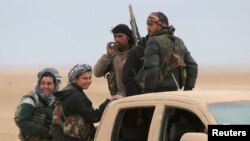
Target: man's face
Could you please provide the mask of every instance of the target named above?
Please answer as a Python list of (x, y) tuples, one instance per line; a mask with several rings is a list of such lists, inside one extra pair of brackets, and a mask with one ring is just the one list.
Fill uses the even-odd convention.
[(123, 33), (117, 33), (115, 34), (114, 35), (114, 41), (119, 44), (116, 46), (119, 48), (125, 48), (128, 44), (128, 40), (129, 40), (127, 35)]
[(148, 35), (151, 36), (157, 31), (161, 28), (156, 22), (147, 22), (147, 25)]

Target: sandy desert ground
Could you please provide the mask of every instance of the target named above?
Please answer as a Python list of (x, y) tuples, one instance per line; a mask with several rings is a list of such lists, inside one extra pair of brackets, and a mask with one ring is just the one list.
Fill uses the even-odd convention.
[[(0, 133), (0, 141), (18, 141), (17, 135), (18, 133), (18, 129), (15, 124), (13, 120), (14, 114), (15, 109), (19, 102), (21, 97), (32, 89), (35, 83), (36, 79), (36, 74), (39, 69), (35, 68), (31, 69), (0, 69), (0, 96), (1, 94), (0, 103), (0, 126), (1, 124)], [(199, 69), (199, 73), (197, 81), (195, 90), (250, 90), (250, 68), (238, 70), (229, 68), (217, 69), (211, 69), (203, 68)], [(90, 88), (86, 92), (89, 97), (93, 102), (93, 103), (96, 108), (106, 97), (109, 97), (106, 80), (102, 77), (103, 78), (93, 78), (93, 82)], [(63, 82), (61, 88), (65, 86), (67, 79), (67, 72), (70, 70), (67, 68), (61, 68), (59, 70), (63, 77)]]

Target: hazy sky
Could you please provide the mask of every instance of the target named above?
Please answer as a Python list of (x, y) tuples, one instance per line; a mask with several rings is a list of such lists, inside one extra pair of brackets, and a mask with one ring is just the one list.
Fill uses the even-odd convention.
[(146, 25), (146, 19), (150, 12), (160, 11), (164, 13), (168, 16), (170, 24), (174, 25), (176, 29), (175, 35), (183, 39), (189, 50), (200, 66), (209, 66), (213, 65), (220, 66), (232, 66), (243, 65), (250, 68), (250, 1), (248, 0), (88, 0), (0, 0), (0, 68), (11, 67), (37, 67), (45, 66), (62, 67), (73, 66), (79, 63), (87, 63), (94, 65), (101, 55), (106, 52), (106, 42), (114, 40), (110, 30), (116, 25), (122, 23), (129, 24), (129, 4), (133, 5), (136, 18), (140, 33), (143, 36), (147, 34)]

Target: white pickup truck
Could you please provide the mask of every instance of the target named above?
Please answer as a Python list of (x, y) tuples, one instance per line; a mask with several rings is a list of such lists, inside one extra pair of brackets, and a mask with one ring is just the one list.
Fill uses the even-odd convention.
[[(96, 132), (94, 141), (181, 141), (203, 141), (207, 140), (207, 128), (209, 124), (250, 124), (250, 115), (244, 113), (246, 112), (250, 113), (250, 91), (189, 91), (181, 92), (169, 92), (146, 94), (137, 96), (133, 96), (120, 99), (109, 104), (105, 110)], [(247, 120), (241, 120), (245, 118)]]

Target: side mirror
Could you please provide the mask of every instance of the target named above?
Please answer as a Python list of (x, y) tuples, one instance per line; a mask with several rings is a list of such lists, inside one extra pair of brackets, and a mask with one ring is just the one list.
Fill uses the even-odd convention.
[(207, 141), (208, 139), (208, 138), (207, 134), (203, 133), (196, 133), (192, 132), (194, 133), (186, 133), (181, 137), (180, 141)]

